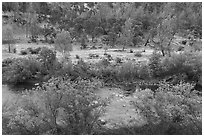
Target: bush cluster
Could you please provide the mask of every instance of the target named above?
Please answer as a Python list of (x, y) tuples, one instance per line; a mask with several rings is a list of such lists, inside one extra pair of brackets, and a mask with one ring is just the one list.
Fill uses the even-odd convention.
[(149, 61), (148, 65), (149, 67), (149, 73), (151, 77), (156, 77), (160, 76), (161, 68), (160, 66), (161, 62), (160, 64), (161, 60), (161, 55), (155, 52), (154, 52), (150, 58)]
[(16, 58), (10, 59), (10, 58), (3, 60), (2, 65), (2, 72), (3, 82), (8, 83), (14, 84), (14, 85), (20, 82), (25, 82), (28, 80), (30, 80), (42, 77), (49, 74), (49, 75), (53, 75), (54, 74), (61, 68), (61, 64), (57, 61), (55, 52), (47, 48), (42, 48), (39, 55), (36, 57), (32, 57), (28, 56), (27, 58)]
[(157, 89), (155, 93), (149, 89), (143, 90), (140, 92), (135, 93), (135, 99), (134, 104), (136, 108), (140, 110), (141, 114), (143, 115), (147, 122), (146, 129), (146, 134), (166, 134), (170, 135), (187, 134), (202, 134), (202, 124), (201, 120), (202, 112), (202, 97), (198, 96), (197, 93), (199, 91), (192, 90), (194, 85), (187, 83), (183, 83), (183, 82), (176, 85), (171, 85), (167, 83), (161, 83), (159, 88)]
[(187, 76), (187, 80), (193, 81), (197, 82), (200, 78), (202, 74), (202, 56), (201, 54), (193, 53), (184, 52), (183, 54), (177, 54), (171, 55), (173, 56), (169, 58), (165, 58), (161, 63), (162, 71), (161, 75), (169, 76), (171, 75), (186, 74)]
[[(71, 61), (65, 64), (58, 61), (56, 57), (56, 53), (50, 49), (46, 48), (42, 48), (38, 57), (37, 61), (33, 59), (16, 59), (19, 60), (24, 60), (19, 62), (12, 59), (8, 59), (4, 60), (2, 64), (3, 68), (3, 76), (5, 76), (5, 81), (21, 81), (31, 78), (31, 74), (37, 73), (32, 71), (34, 70), (39, 71), (41, 75), (65, 75), (65, 74), (69, 75), (71, 79), (75, 79), (78, 77), (89, 79), (96, 77), (101, 79), (105, 82), (111, 83), (125, 81), (123, 82), (128, 82), (135, 81), (139, 79), (159, 78), (163, 78), (168, 79), (166, 78), (172, 77), (172, 81), (178, 81), (173, 84), (175, 84), (182, 80), (189, 81), (197, 83), (201, 83), (202, 69), (202, 65), (201, 54), (194, 54), (185, 52), (181, 54), (176, 54), (170, 57), (163, 58), (160, 54), (154, 53), (150, 58), (148, 63), (141, 63), (135, 64), (137, 63), (133, 61), (121, 62), (120, 64), (116, 63), (116, 64), (110, 62), (108, 59), (104, 58), (95, 64), (89, 64), (80, 59), (77, 64), (72, 64)], [(120, 62), (120, 59), (116, 59), (117, 62)], [(20, 68), (21, 68), (27, 71), (21, 71)], [(8, 72), (12, 69), (12, 73)], [(32, 66), (32, 63), (37, 64)], [(22, 74), (23, 77), (21, 77), (21, 72)], [(9, 76), (6, 78), (7, 74)], [(19, 65), (20, 67), (16, 67)]]
[(57, 62), (56, 53), (56, 52), (48, 48), (44, 47), (40, 50), (39, 54), (38, 59), (43, 65), (44, 69), (44, 73), (46, 74), (50, 72), (50, 71), (54, 71), (55, 70), (54, 68)]
[(94, 90), (101, 86), (101, 82), (96, 79), (90, 80), (84, 80), (79, 78), (73, 82), (68, 79), (64, 80), (61, 76), (57, 78), (52, 78), (47, 82), (42, 85), (42, 87), (25, 92), (15, 111), (9, 110), (3, 112), (3, 134), (30, 134), (34, 135), (41, 134), (82, 134), (94, 134), (95, 130), (100, 126), (98, 119), (103, 111), (103, 107), (107, 104), (95, 95)]
[(19, 82), (23, 82), (27, 80), (31, 79), (41, 71), (41, 64), (33, 58), (29, 57), (30, 58), (18, 58), (10, 60), (10, 59), (5, 60), (2, 69), (2, 74), (3, 82), (11, 83), (15, 84)]
[(142, 57), (142, 56), (141, 52), (137, 52), (133, 55), (137, 57)]
[(41, 47), (39, 47), (34, 49), (32, 48), (28, 48), (20, 51), (20, 55), (34, 54), (39, 54), (39, 53), (41, 49)]

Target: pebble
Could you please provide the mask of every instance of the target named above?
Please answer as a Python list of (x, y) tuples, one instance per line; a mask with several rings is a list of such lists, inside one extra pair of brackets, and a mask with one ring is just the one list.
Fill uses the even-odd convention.
[(38, 86), (39, 84), (40, 83), (36, 83), (35, 86)]

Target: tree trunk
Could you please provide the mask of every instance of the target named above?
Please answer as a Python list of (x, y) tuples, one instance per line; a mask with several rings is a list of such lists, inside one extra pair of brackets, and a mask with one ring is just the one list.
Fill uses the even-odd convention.
[(94, 40), (94, 36), (92, 36), (92, 44)]
[(164, 49), (161, 49), (162, 55), (162, 56), (166, 56), (165, 55)]
[(9, 43), (8, 45), (8, 50), (10, 54), (11, 52), (11, 48)]
[[(169, 58), (171, 56), (170, 47), (170, 45), (173, 39), (173, 37), (172, 37), (169, 42), (167, 46), (168, 50)], [(173, 34), (173, 36), (174, 36), (174, 35)]]
[(148, 42), (149, 44), (150, 35), (149, 35), (144, 45), (145, 46), (147, 46)]

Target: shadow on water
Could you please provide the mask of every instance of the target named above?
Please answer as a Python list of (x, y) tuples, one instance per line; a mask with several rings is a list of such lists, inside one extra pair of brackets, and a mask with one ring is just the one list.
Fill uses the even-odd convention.
[(22, 93), (22, 91), (26, 90), (30, 90), (37, 87), (37, 86), (41, 86), (43, 82), (41, 81), (33, 80), (29, 80), (29, 81), (18, 83), (14, 85), (12, 84), (5, 84), (8, 88), (10, 91), (17, 93)]

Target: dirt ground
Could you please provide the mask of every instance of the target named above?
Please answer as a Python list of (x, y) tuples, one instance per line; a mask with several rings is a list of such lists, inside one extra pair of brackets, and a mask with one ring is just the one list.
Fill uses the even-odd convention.
[[(110, 54), (113, 59), (114, 59), (117, 57), (121, 58), (123, 60), (130, 60), (134, 59), (136, 61), (147, 61), (149, 56), (152, 54), (153, 50), (154, 49), (147, 48), (146, 47), (145, 52), (142, 52), (145, 49), (143, 48), (131, 48), (134, 52), (134, 53), (129, 53), (130, 49), (130, 48), (128, 48), (123, 52), (118, 52), (114, 51), (119, 49), (118, 48), (107, 49), (107, 54)], [(73, 63), (77, 62), (76, 55), (77, 55), (84, 60), (90, 62), (97, 62), (104, 57), (104, 49), (93, 49), (89, 50), (89, 49), (80, 50), (79, 45), (80, 44), (76, 45), (77, 44), (73, 45), (73, 51), (70, 52), (71, 58)], [(48, 47), (52, 49), (54, 49), (53, 45), (45, 44), (39, 43), (41, 44), (24, 44), (20, 43), (15, 45), (17, 52), (16, 54), (7, 52), (8, 45), (2, 45), (2, 59), (5, 59), (11, 57), (11, 58), (24, 57), (29, 56), (27, 55), (21, 55), (19, 54), (22, 49), (26, 49), (29, 47), (33, 48), (42, 47)], [(94, 54), (92, 53), (99, 55), (99, 57), (97, 58), (91, 59), (89, 58), (89, 54)], [(141, 52), (142, 57), (135, 57), (134, 54), (135, 52)], [(62, 55), (60, 52), (57, 52), (57, 57), (61, 59)]]
[(117, 88), (110, 88), (106, 87), (101, 89), (100, 88), (97, 92), (97, 96), (98, 95), (102, 98), (112, 98), (110, 99), (110, 103), (106, 108), (106, 110), (104, 114), (100, 119), (101, 119), (106, 122), (105, 127), (109, 128), (113, 128), (129, 126), (134, 125), (140, 126), (145, 124), (145, 122), (144, 120), (139, 113), (139, 111), (135, 109), (135, 107), (130, 103), (135, 100), (134, 96), (129, 96), (127, 97), (122, 94), (123, 91), (121, 89)]

